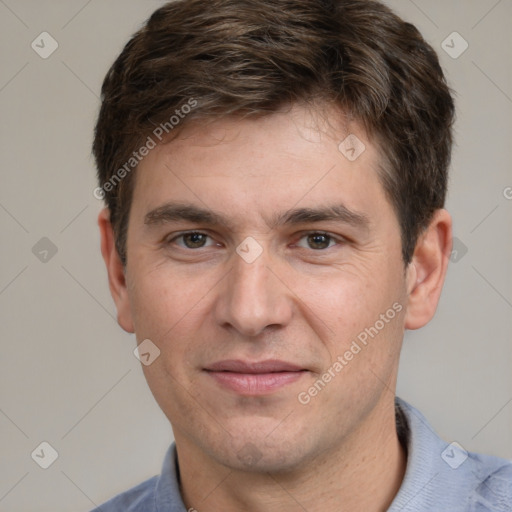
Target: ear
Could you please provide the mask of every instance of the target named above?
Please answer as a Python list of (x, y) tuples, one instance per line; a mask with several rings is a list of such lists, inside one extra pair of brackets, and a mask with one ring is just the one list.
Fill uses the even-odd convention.
[(115, 303), (117, 310), (117, 319), (120, 326), (127, 332), (133, 333), (134, 329), (126, 283), (125, 269), (122, 263), (115, 245), (114, 233), (110, 221), (110, 213), (108, 208), (104, 208), (100, 213), (98, 217), (98, 223), (100, 231), (101, 241), (101, 252), (107, 268), (110, 291)]
[(431, 320), (435, 313), (439, 300), (446, 274), (452, 247), (452, 220), (450, 215), (444, 208), (436, 211), (429, 225), (419, 238), (416, 245), (412, 259), (408, 266), (406, 279), (408, 294), (407, 310), (405, 320), (405, 328), (413, 330), (424, 326)]

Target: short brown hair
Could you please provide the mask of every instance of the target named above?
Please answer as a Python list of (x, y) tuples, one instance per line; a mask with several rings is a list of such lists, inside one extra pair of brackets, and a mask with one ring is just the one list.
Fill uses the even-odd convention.
[(119, 256), (126, 264), (126, 236), (137, 161), (132, 153), (151, 139), (156, 127), (163, 126), (167, 132), (174, 127), (171, 118), (183, 113), (185, 105), (195, 104), (186, 116), (180, 115), (179, 128), (192, 119), (234, 115), (242, 117), (268, 115), (287, 104), (321, 102), (337, 104), (352, 118), (361, 122), (369, 135), (375, 136), (388, 169), (378, 175), (396, 212), (401, 228), (403, 261), (410, 262), (419, 234), (428, 224), (435, 210), (444, 207), (451, 150), (454, 104), (436, 54), (413, 25), (402, 20), (383, 4), (369, 0), (180, 0), (166, 4), (157, 10), (127, 44), (106, 75), (102, 88), (102, 103), (96, 126), (93, 147), (101, 190), (109, 208)]

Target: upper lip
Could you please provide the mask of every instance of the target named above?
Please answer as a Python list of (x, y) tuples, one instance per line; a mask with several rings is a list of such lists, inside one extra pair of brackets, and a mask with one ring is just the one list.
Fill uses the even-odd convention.
[(288, 362), (277, 360), (268, 360), (252, 362), (237, 360), (222, 360), (207, 366), (204, 370), (209, 371), (215, 371), (219, 372), (223, 371), (228, 372), (247, 374), (258, 374), (284, 372), (294, 372), (304, 370), (304, 368)]

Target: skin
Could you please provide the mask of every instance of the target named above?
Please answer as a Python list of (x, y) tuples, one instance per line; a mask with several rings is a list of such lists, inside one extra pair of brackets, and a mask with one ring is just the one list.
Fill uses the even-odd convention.
[[(332, 109), (322, 116), (296, 105), (293, 109), (252, 120), (224, 119), (207, 126), (190, 122), (175, 139), (154, 149), (139, 165), (128, 227), (126, 269), (120, 264), (107, 209), (99, 217), (103, 253), (120, 326), (128, 332), (135, 332), (138, 342), (149, 338), (161, 351), (160, 357), (143, 369), (153, 395), (172, 424), (178, 452), (182, 492), (186, 506), (201, 511), (384, 511), (390, 505), (403, 479), (407, 456), (397, 437), (394, 416), (394, 400), (398, 362), (404, 331), (423, 326), (433, 317), (444, 281), (451, 244), (451, 218), (445, 210), (438, 210), (417, 244), (412, 262), (406, 267), (402, 261), (399, 222), (378, 178), (380, 151), (356, 122), (346, 123), (341, 112)], [(304, 370), (296, 380), (271, 392), (256, 395), (225, 388), (206, 370), (212, 363), (227, 359), (253, 362), (274, 359), (292, 363)], [(395, 304), (402, 308), (306, 405), (299, 402), (298, 395), (312, 387), (364, 330), (372, 326)], [(309, 221), (291, 224), (272, 223), (280, 213), (299, 208), (317, 208), (341, 204), (366, 220), (363, 226), (337, 220)], [(177, 202), (216, 213), (230, 223), (160, 219), (145, 223), (146, 215), (165, 204)], [(351, 132), (364, 142), (366, 150), (352, 163), (338, 149), (339, 143)], [(263, 252), (249, 264), (235, 250), (248, 237), (255, 238)], [(193, 230), (206, 236), (178, 237)]]

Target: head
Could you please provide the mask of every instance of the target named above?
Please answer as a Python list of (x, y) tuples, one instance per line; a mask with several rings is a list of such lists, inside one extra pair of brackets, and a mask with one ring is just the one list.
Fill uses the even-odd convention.
[[(126, 45), (105, 78), (94, 146), (101, 194), (107, 203), (100, 217), (103, 252), (121, 327), (158, 346), (160, 356), (143, 369), (154, 396), (173, 425), (177, 440), (227, 466), (248, 466), (244, 450), (254, 451), (249, 466), (266, 470), (291, 467), (345, 440), (391, 402), (404, 329), (421, 327), (433, 317), (444, 278), (451, 237), (450, 220), (444, 206), (452, 138), (453, 102), (435, 53), (416, 30), (378, 2), (359, 0), (213, 0), (180, 0), (160, 7)], [(251, 365), (287, 363), (295, 368), (288, 380), (256, 390), (248, 379), (225, 381), (225, 373), (235, 374), (240, 361)]]

